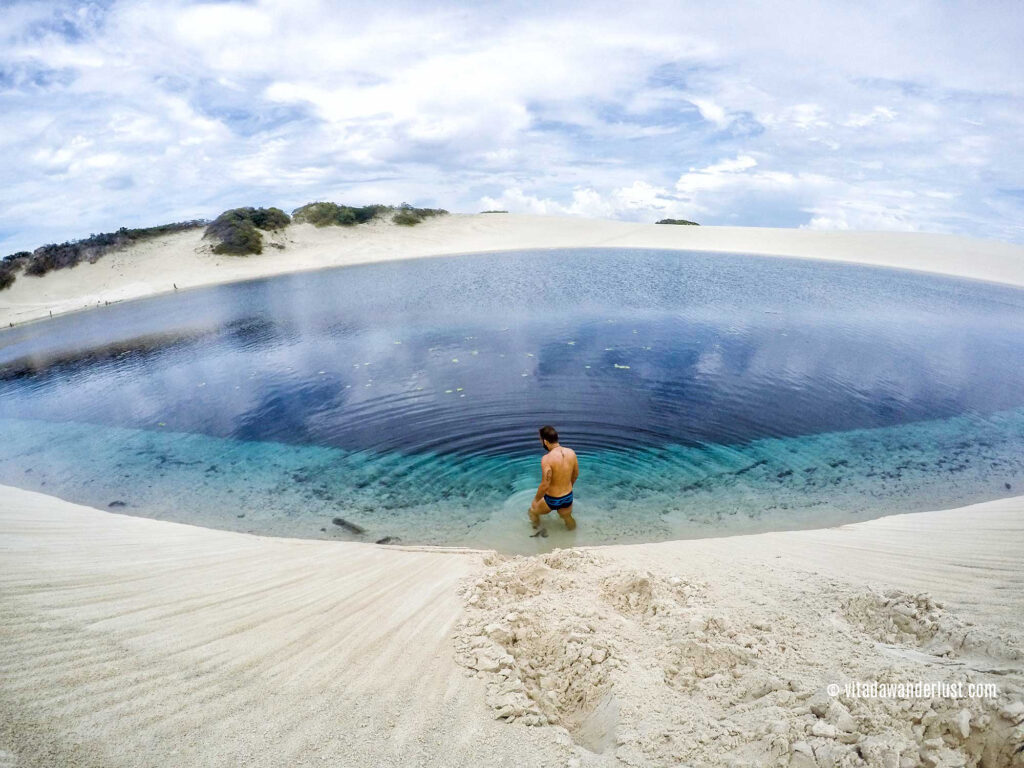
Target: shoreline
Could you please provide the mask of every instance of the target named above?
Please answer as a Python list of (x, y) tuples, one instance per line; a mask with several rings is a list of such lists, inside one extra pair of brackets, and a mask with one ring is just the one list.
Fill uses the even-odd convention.
[[(704, 543), (718, 547), (725, 542), (741, 539), (753, 541), (765, 537), (817, 534), (899, 519), (911, 521), (919, 516), (966, 515), (967, 511), (990, 505), (1009, 505), (1024, 512), (1024, 494), (1013, 494), (961, 505), (909, 512), (896, 511), (867, 519), (826, 525), (809, 524), (803, 527), (765, 530), (741, 530), (734, 533), (722, 531), (684, 538), (654, 541), (624, 542), (573, 545), (563, 549), (589, 550), (599, 554), (606, 550), (626, 551), (635, 548), (671, 547), (680, 543), (697, 547)], [(55, 495), (22, 487), (0, 483), (0, 493), (32, 494), (50, 499), (59, 504), (80, 507), (106, 515), (142, 520), (192, 529), (278, 541), (309, 542), (373, 547), (393, 551), (481, 556), (494, 555), (501, 558), (532, 558), (551, 553), (545, 552), (526, 554), (499, 551), (493, 547), (402, 543), (379, 544), (375, 542), (293, 536), (218, 528), (176, 520), (167, 520), (70, 501)], [(559, 521), (544, 518), (550, 525), (561, 525)], [(4, 508), (0, 503), (0, 514)]]
[[(19, 275), (13, 287), (0, 292), (0, 331), (53, 317), (181, 291), (309, 271), (430, 257), (452, 257), (522, 250), (554, 250), (566, 248), (626, 248), (693, 251), (828, 261), (911, 271), (1024, 288), (1024, 245), (938, 234), (727, 227), (677, 226), (524, 214), (450, 214), (409, 228), (378, 221), (351, 228), (291, 225), (280, 233), (267, 233), (268, 244), (284, 245), (283, 251), (269, 246), (262, 254), (242, 257), (213, 255), (200, 230), (183, 232), (107, 254), (94, 264), (85, 263), (36, 278)], [(42, 300), (31, 301), (32, 294), (42, 294)]]

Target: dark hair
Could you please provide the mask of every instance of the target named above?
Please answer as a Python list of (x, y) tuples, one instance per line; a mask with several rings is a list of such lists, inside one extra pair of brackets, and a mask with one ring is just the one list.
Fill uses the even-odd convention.
[(554, 427), (547, 425), (540, 428), (539, 433), (542, 439), (550, 443), (557, 443), (559, 439), (558, 434)]

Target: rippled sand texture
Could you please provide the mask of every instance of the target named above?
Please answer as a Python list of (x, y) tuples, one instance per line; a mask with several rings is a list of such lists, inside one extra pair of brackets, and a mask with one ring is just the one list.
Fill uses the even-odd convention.
[[(66, 492), (94, 506), (149, 517), (262, 534), (374, 542), (388, 536), (406, 543), (488, 547), (523, 554), (574, 545), (650, 541), (841, 524), (892, 513), (950, 507), (1019, 493), (1024, 484), (1024, 411), (1016, 410), (981, 417), (960, 417), (891, 427), (757, 441), (740, 446), (671, 447), (585, 456), (574, 512), (583, 524), (570, 534), (557, 519), (545, 522), (548, 537), (531, 538), (526, 512), (538, 484), (538, 459), (357, 453), (330, 448), (220, 439), (201, 435), (0, 418), (5, 444), (0, 450), (0, 481), (56, 495)], [(331, 523), (339, 515), (366, 530), (359, 535)]]
[[(454, 662), (449, 633), (462, 608), (455, 585), (478, 565), (475, 555), (389, 550), (361, 545), (262, 538), (103, 513), (14, 489), (0, 488), (0, 633), (0, 746), (21, 756), (16, 766), (138, 766), (313, 765), (394, 765), (484, 765), (500, 744), (504, 728), (488, 716), (479, 691), (457, 683), (463, 674)], [(527, 741), (540, 744), (542, 734), (530, 733)]]
[[(559, 552), (528, 558), (255, 537), (101, 512), (27, 491), (0, 486), (0, 757), (17, 766), (425, 766), (533, 765), (537, 766), (770, 765), (877, 765), (1020, 765), (1013, 753), (1024, 739), (1021, 648), (1024, 631), (1024, 506), (1011, 499), (954, 511), (896, 516), (837, 529)], [(828, 683), (870, 679), (995, 682), (1001, 692), (990, 700), (895, 702), (827, 697)]]

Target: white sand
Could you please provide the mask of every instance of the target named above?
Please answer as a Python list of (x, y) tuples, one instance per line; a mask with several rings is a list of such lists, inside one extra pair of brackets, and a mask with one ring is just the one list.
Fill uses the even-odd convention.
[[(798, 765), (805, 748), (823, 765), (943, 765), (1016, 765), (1008, 755), (1023, 735), (1014, 729), (1024, 678), (1020, 650), (1024, 604), (1024, 505), (1017, 498), (951, 511), (897, 516), (835, 529), (572, 551), (509, 560), (490, 554), (267, 538), (126, 516), (83, 507), (30, 491), (0, 487), (0, 746), (17, 766), (255, 766), (726, 765), (732, 756), (745, 765)], [(839, 698), (832, 704), (822, 687), (851, 680), (993, 682), (1001, 688), (995, 699), (918, 701), (905, 711), (898, 702)], [(946, 608), (894, 593), (888, 600), (869, 588), (928, 592)], [(539, 714), (557, 726), (529, 727)], [(946, 762), (916, 763), (918, 754)]]
[[(957, 510), (898, 516), (833, 529), (571, 551), (514, 559), (487, 553), (264, 538), (119, 515), (68, 503), (42, 494), (0, 486), (0, 766), (572, 765), (983, 766), (1024, 766), (1024, 661), (1024, 500), (1009, 499)], [(1024, 285), (1024, 252), (1017, 246), (932, 236), (655, 226), (537, 217), (457, 216), (408, 230), (376, 225), (362, 231), (291, 228), (286, 250), (248, 259), (213, 258), (190, 233), (36, 280), (20, 277), (12, 291), (0, 293), (0, 317), (19, 322), (108, 300), (299, 269), (429, 254), (546, 246), (680, 247), (864, 261)], [(830, 682), (994, 682), (999, 694), (981, 699), (890, 700), (827, 696)]]
[(575, 247), (620, 247), (686, 249), (836, 260), (932, 272), (1024, 286), (1024, 246), (944, 235), (754, 228), (659, 225), (553, 216), (494, 214), (457, 214), (430, 220), (411, 228), (377, 222), (352, 228), (315, 228), (310, 225), (295, 225), (270, 240), (286, 246), (282, 251), (268, 246), (260, 256), (234, 257), (213, 255), (200, 230), (177, 234), (105, 256), (94, 264), (83, 263), (71, 269), (53, 271), (38, 279), (19, 274), (13, 287), (0, 292), (0, 326), (111, 303), (182, 289), (297, 271), (415, 257), (534, 248)]

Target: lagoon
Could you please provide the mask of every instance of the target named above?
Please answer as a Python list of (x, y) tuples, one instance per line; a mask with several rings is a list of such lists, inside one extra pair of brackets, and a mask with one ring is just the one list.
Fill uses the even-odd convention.
[[(483, 547), (527, 553), (571, 544), (622, 543), (840, 524), (891, 513), (950, 507), (1017, 493), (1024, 482), (1024, 291), (1005, 286), (895, 270), (806, 260), (644, 249), (554, 249), (432, 258), (317, 271), (185, 291), (34, 323), (0, 333), (0, 481), (115, 511), (264, 534)], [(525, 512), (539, 479), (538, 426), (551, 422), (581, 457), (573, 534), (548, 520), (548, 538), (531, 538)], [(331, 524), (337, 516), (367, 528), (361, 537)]]

